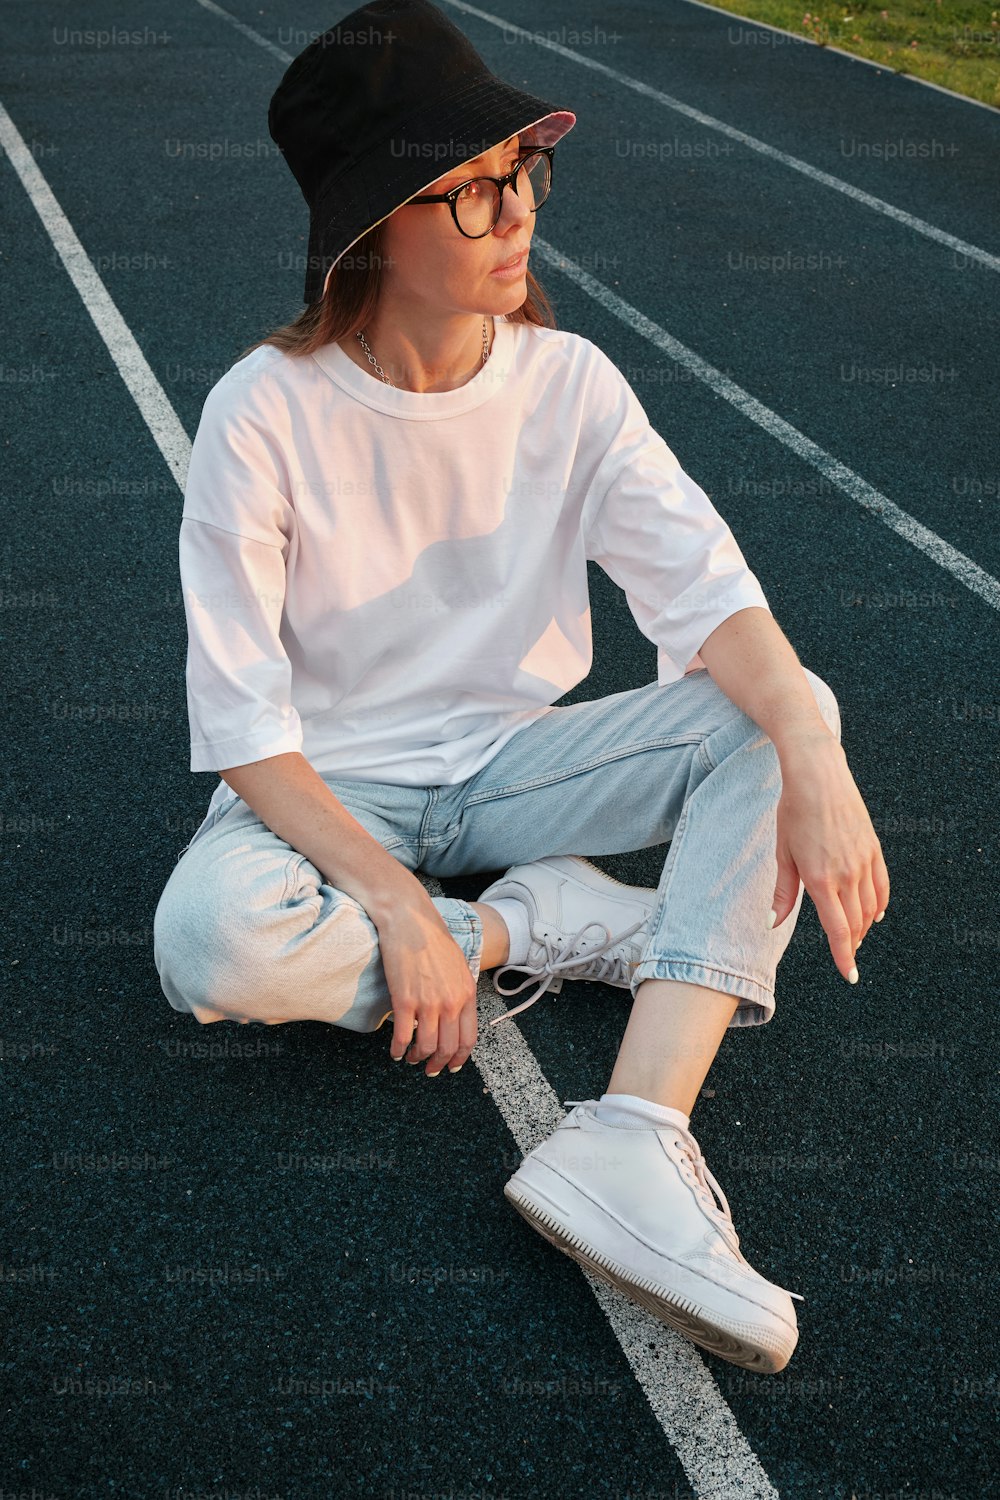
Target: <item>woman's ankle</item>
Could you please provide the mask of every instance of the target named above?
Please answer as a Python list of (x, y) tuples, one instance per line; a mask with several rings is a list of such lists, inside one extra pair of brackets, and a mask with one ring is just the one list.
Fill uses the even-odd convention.
[(720, 991), (677, 981), (648, 979), (638, 986), (630, 1018), (606, 1092), (634, 1095), (690, 1116), (705, 1079), (738, 1004), (738, 999)]
[(506, 925), (498, 912), (485, 903), (470, 903), (482, 922), (483, 930), (483, 946), (480, 962), (480, 972), (486, 971), (504, 964), (509, 956), (509, 933)]

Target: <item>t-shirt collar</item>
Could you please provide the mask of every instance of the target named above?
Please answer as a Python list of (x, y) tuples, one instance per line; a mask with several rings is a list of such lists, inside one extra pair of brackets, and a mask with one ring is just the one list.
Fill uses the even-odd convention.
[(504, 386), (511, 365), (519, 324), (510, 323), (503, 314), (495, 317), (495, 332), (489, 358), (469, 381), (452, 391), (438, 392), (416, 392), (390, 386), (377, 377), (360, 369), (335, 341), (324, 345), (312, 354), (312, 358), (337, 386), (366, 406), (388, 414), (409, 419), (433, 419), (455, 415), (481, 405)]

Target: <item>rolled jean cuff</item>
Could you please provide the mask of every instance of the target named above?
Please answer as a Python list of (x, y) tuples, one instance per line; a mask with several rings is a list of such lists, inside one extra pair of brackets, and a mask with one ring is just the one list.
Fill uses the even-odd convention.
[(772, 1019), (775, 1009), (774, 992), (753, 979), (688, 960), (665, 958), (648, 958), (641, 961), (635, 968), (630, 979), (630, 988), (633, 999), (640, 984), (647, 979), (663, 979), (688, 983), (716, 990), (741, 1001), (728, 1026), (737, 1027), (766, 1024)]
[(471, 903), (460, 898), (450, 898), (438, 897), (436, 903), (451, 935), (464, 953), (474, 978), (478, 984), (484, 937), (482, 920), (472, 907)]

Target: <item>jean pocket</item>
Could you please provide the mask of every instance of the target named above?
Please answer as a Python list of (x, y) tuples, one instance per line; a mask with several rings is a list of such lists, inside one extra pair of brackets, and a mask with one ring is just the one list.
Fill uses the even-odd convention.
[(215, 809), (211, 826), (214, 827), (240, 800), (239, 795), (232, 791), (230, 794), (220, 806)]

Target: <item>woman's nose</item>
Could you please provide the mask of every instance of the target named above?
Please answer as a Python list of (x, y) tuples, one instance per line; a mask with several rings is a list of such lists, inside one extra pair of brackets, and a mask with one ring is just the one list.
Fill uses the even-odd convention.
[(524, 198), (514, 191), (512, 184), (507, 184), (503, 193), (502, 211), (500, 216), (499, 225), (510, 224), (525, 220), (529, 220), (533, 217), (532, 210)]

